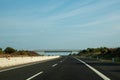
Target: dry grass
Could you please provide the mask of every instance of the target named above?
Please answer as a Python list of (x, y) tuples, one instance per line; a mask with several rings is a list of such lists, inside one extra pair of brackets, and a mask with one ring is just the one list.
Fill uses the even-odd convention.
[(7, 57), (5, 58), (12, 57), (21, 57), (34, 56), (41, 56), (35, 52), (31, 51), (17, 51), (17, 52), (9, 54), (10, 53), (0, 53), (0, 58)]

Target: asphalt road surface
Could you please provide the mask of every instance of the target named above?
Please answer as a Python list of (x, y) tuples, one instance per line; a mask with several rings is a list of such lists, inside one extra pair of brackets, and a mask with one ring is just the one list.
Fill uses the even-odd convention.
[(102, 62), (90, 59), (81, 59), (65, 56), (67, 57), (63, 57), (56, 59), (48, 61), (40, 62), (39, 62), (25, 66), (19, 66), (2, 70), (0, 70), (0, 80), (120, 80), (120, 64), (118, 63)]

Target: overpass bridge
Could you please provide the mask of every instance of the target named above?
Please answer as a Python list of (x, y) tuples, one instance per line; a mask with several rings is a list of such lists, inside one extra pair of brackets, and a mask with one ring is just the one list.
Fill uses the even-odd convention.
[(81, 50), (76, 50), (64, 49), (48, 49), (44, 50), (46, 49), (43, 49), (39, 50), (34, 50), (35, 52), (48, 53), (52, 53), (63, 52), (76, 53), (77, 53)]

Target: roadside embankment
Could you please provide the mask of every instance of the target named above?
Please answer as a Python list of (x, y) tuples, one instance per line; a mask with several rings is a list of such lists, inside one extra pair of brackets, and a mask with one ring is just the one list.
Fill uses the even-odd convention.
[(35, 56), (33, 57), (5, 57), (7, 58), (3, 57), (5, 58), (0, 58), (0, 68), (8, 67), (22, 64), (30, 63), (40, 61), (49, 60), (61, 57), (59, 56)]

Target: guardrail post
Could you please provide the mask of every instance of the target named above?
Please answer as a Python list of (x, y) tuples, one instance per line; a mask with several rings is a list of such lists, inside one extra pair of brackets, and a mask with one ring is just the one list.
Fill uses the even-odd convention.
[(99, 59), (98, 55), (97, 57), (97, 61)]
[(115, 58), (112, 58), (112, 62), (115, 62)]

